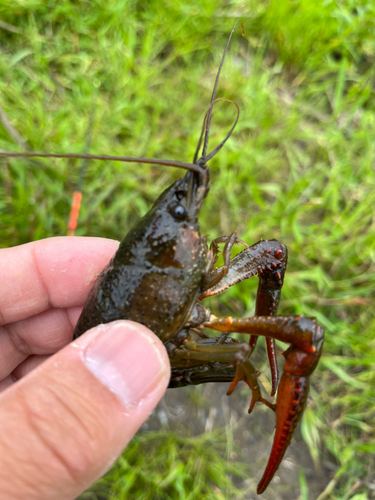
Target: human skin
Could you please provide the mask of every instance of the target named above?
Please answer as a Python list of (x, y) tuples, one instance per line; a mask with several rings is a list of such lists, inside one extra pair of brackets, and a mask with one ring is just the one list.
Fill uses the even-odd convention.
[(1, 499), (55, 500), (74, 499), (107, 471), (142, 424), (165, 392), (170, 376), (169, 360), (161, 342), (147, 327), (128, 321), (118, 321), (93, 328), (70, 344), (74, 327), (90, 288), (97, 276), (117, 250), (118, 242), (97, 238), (62, 237), (43, 240), (12, 248), (0, 250), (0, 488)]

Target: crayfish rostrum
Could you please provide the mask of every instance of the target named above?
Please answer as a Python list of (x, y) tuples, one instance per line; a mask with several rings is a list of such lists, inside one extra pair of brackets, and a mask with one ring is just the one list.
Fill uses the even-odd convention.
[[(203, 202), (209, 191), (209, 171), (207, 163), (223, 146), (230, 136), (238, 120), (238, 107), (236, 121), (225, 138), (213, 152), (207, 154), (208, 137), (217, 84), (227, 49), (234, 27), (228, 41), (217, 75), (209, 109), (205, 117), (193, 164), (143, 158), (107, 157), (88, 155), (73, 155), (18, 153), (2, 153), (1, 156), (83, 157), (174, 166), (188, 170), (185, 176), (178, 180), (162, 193), (151, 209), (126, 236), (115, 255), (100, 275), (90, 293), (74, 331), (75, 338), (96, 325), (120, 319), (130, 319), (146, 325), (163, 341), (170, 356), (172, 368), (170, 388), (215, 381), (232, 381), (228, 394), (232, 392), (240, 380), (251, 388), (252, 396), (249, 413), (257, 402), (263, 403), (276, 412), (276, 431), (269, 461), (256, 491), (260, 494), (265, 490), (279, 466), (303, 413), (309, 389), (309, 377), (317, 366), (323, 345), (323, 331), (313, 318), (276, 316), (287, 263), (287, 248), (276, 240), (262, 240), (249, 246), (239, 239), (236, 232), (211, 241), (210, 248), (199, 230), (198, 215)], [(222, 292), (233, 285), (255, 275), (259, 278), (255, 316), (241, 319), (215, 317), (202, 303), (203, 299)], [(272, 376), (272, 395), (278, 392), (275, 406), (263, 397), (257, 379), (257, 372), (250, 360), (259, 335), (265, 337)], [(284, 354), (286, 359), (279, 383), (274, 344), (275, 339), (291, 344)], [(232, 331), (250, 335), (249, 343), (240, 342), (228, 336)], [(223, 267), (215, 268), (219, 244), (223, 244)], [(236, 243), (246, 247), (232, 259), (231, 249)], [(205, 327), (222, 333), (220, 337), (208, 337), (204, 332)]]

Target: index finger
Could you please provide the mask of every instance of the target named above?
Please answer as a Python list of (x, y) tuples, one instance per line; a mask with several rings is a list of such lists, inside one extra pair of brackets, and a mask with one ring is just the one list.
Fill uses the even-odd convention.
[(15, 248), (0, 249), (0, 324), (6, 324), (21, 320), (42, 312), (50, 308), (64, 308), (78, 306), (83, 304), (93, 283), (99, 274), (117, 250), (119, 243), (113, 240), (98, 238), (74, 237), (56, 237), (29, 243)]

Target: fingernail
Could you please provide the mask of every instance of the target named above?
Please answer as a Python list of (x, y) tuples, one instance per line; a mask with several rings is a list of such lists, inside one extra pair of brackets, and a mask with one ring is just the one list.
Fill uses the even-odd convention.
[(136, 324), (119, 321), (106, 325), (101, 325), (99, 335), (95, 335), (92, 341), (85, 350), (84, 357), (84, 362), (89, 370), (106, 386), (119, 397), (125, 407), (133, 407), (139, 404), (146, 396), (152, 392), (167, 373), (167, 367), (159, 350), (156, 339), (141, 326), (138, 328)]

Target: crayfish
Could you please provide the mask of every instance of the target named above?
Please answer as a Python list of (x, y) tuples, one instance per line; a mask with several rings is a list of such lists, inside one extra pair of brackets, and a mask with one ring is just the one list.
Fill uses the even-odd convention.
[[(120, 319), (129, 319), (146, 325), (163, 341), (170, 357), (172, 369), (169, 387), (176, 387), (207, 382), (230, 381), (229, 396), (241, 380), (251, 388), (252, 396), (249, 414), (257, 402), (265, 404), (276, 412), (276, 431), (268, 464), (257, 489), (258, 495), (265, 490), (279, 466), (303, 413), (309, 390), (309, 378), (319, 362), (323, 343), (323, 330), (313, 317), (276, 316), (287, 263), (287, 247), (275, 240), (261, 240), (249, 246), (237, 237), (237, 232), (213, 240), (209, 246), (199, 230), (198, 215), (209, 190), (209, 170), (207, 163), (223, 146), (230, 136), (238, 120), (239, 112), (237, 106), (237, 118), (225, 138), (211, 153), (207, 153), (208, 141), (212, 113), (218, 81), (228, 46), (237, 22), (230, 35), (217, 74), (209, 108), (203, 121), (202, 131), (192, 164), (166, 160), (90, 155), (38, 154), (30, 153), (2, 153), (1, 156), (30, 156), (105, 159), (172, 166), (188, 170), (186, 175), (175, 182), (162, 193), (150, 210), (125, 237), (115, 255), (99, 276), (88, 297), (74, 332), (74, 339), (96, 325)], [(203, 299), (223, 292), (231, 286), (255, 275), (259, 278), (256, 302), (255, 316), (241, 319), (217, 317), (201, 304)], [(262, 395), (257, 378), (257, 372), (250, 359), (259, 336), (265, 337), (272, 376), (272, 396), (277, 392), (276, 404), (272, 404)], [(279, 383), (275, 351), (275, 339), (291, 344), (284, 354), (286, 359)], [(249, 342), (239, 342), (228, 335), (233, 332), (250, 335)], [(224, 244), (222, 267), (215, 267), (218, 257), (218, 244)], [(232, 259), (231, 251), (236, 243), (246, 247)], [(222, 332), (220, 337), (208, 337), (204, 332), (205, 328)]]

